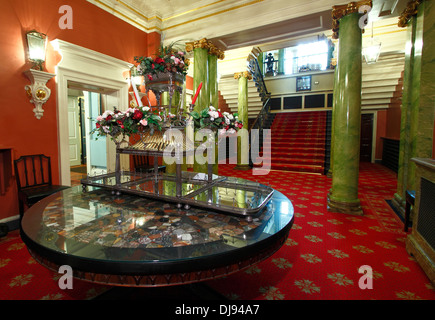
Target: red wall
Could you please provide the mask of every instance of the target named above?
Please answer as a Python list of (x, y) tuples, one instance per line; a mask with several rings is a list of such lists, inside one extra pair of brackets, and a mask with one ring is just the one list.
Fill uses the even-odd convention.
[[(48, 102), (43, 105), (44, 113), (43, 117), (39, 120), (34, 116), (33, 107), (23, 87), (31, 83), (23, 73), (30, 68), (30, 64), (26, 61), (25, 50), (26, 46), (25, 33), (33, 29), (46, 34), (49, 40), (59, 39), (79, 45), (114, 57), (134, 64), (134, 56), (150, 55), (159, 47), (160, 35), (156, 33), (147, 34), (128, 24), (84, 0), (69, 1), (45, 0), (3, 0), (0, 12), (0, 18), (3, 34), (0, 38), (0, 107), (2, 111), (0, 118), (0, 149), (12, 148), (14, 160), (24, 154), (42, 153), (52, 157), (53, 182), (58, 184), (59, 178), (57, 124), (55, 79), (48, 80), (47, 86), (51, 89), (51, 96)], [(14, 176), (7, 184), (8, 188), (5, 194), (0, 195), (0, 220), (18, 214), (18, 205), (16, 185)], [(60, 5), (71, 5), (73, 13), (73, 28), (62, 30), (59, 26), (59, 20), (64, 14), (58, 14)], [(48, 44), (47, 53), (46, 71), (54, 73), (55, 66), (59, 58), (54, 52), (52, 47)]]

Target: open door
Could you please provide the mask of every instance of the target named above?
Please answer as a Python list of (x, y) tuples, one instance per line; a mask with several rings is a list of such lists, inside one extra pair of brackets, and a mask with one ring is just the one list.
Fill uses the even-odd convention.
[(80, 111), (78, 101), (78, 97), (74, 96), (68, 96), (68, 128), (69, 136), (70, 166), (77, 166), (81, 165), (81, 141), (80, 118)]
[(85, 126), (87, 141), (86, 147), (87, 161), (87, 170), (90, 175), (106, 173), (107, 171), (107, 159), (106, 136), (100, 136), (96, 133), (90, 133), (95, 127), (95, 119), (103, 112), (101, 102), (101, 94), (93, 92), (84, 92), (85, 100), (84, 98), (85, 108), (86, 126)]

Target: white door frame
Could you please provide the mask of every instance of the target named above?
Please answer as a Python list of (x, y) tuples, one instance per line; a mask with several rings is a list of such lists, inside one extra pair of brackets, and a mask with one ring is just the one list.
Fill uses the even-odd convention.
[[(124, 75), (132, 66), (132, 64), (100, 53), (92, 50), (69, 43), (62, 40), (57, 39), (50, 42), (55, 50), (59, 52), (62, 58), (56, 68), (57, 116), (59, 159), (60, 184), (65, 185), (71, 185), (68, 131), (68, 82), (73, 82), (82, 84), (88, 86), (102, 88), (108, 92), (117, 93), (119, 110), (126, 110), (128, 107), (128, 90), (129, 86), (128, 79)], [(115, 154), (116, 150), (115, 145), (111, 139), (107, 139), (107, 158), (108, 170), (114, 171), (115, 165)], [(121, 163), (121, 167), (126, 167), (127, 163)]]

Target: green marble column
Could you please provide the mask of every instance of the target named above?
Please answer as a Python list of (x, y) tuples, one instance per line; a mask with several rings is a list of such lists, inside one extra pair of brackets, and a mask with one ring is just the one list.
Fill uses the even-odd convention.
[(247, 71), (243, 72), (235, 73), (234, 78), (238, 80), (238, 118), (242, 121), (243, 125), (243, 129), (239, 131), (237, 139), (237, 165), (234, 169), (245, 170), (249, 170), (249, 155), (248, 118), (248, 80), (251, 80), (252, 78), (251, 74)]
[(217, 110), (219, 103), (218, 83), (217, 78), (217, 66), (218, 58), (216, 55), (210, 54), (208, 56), (208, 84), (210, 99), (210, 105), (214, 106)]
[[(190, 43), (186, 43), (186, 51), (188, 52), (193, 51), (194, 55), (194, 92), (195, 94), (198, 87), (202, 82), (202, 88), (200, 92), (194, 108), (195, 111), (199, 112), (206, 108), (209, 108), (210, 104), (217, 108), (219, 103), (217, 76), (217, 61), (224, 58), (223, 52), (216, 47), (213, 43), (204, 38), (203, 39)], [(207, 173), (207, 163), (203, 164), (199, 164), (195, 159), (193, 167), (194, 171), (198, 172)], [(218, 170), (217, 158), (218, 152), (215, 150), (216, 159), (213, 168), (214, 173), (217, 174)], [(202, 144), (200, 142), (196, 144)]]
[[(419, 6), (414, 7), (415, 11), (411, 16), (399, 19), (399, 26), (406, 26), (408, 36), (405, 57), (404, 84), (403, 88), (399, 163), (397, 192), (394, 197), (393, 204), (403, 215), (405, 203), (405, 190), (416, 190), (417, 185), (415, 170), (415, 164), (411, 159), (415, 157), (422, 158), (433, 158), (434, 123), (435, 113), (435, 76), (433, 70), (435, 70), (435, 7), (432, 1), (423, 1)], [(412, 8), (414, 2), (410, 2)]]
[(406, 45), (403, 87), (401, 111), (401, 123), (399, 149), (399, 159), (397, 185), (397, 191), (394, 196), (393, 203), (394, 207), (399, 210), (404, 217), (405, 203), (405, 192), (407, 187), (408, 173), (408, 166), (410, 163), (410, 121), (412, 88), (414, 57), (415, 26), (416, 19), (412, 18), (407, 29), (407, 43)]
[(330, 166), (327, 175), (327, 177), (331, 178), (332, 177), (333, 169), (333, 163), (332, 158), (333, 160), (334, 146), (334, 119), (335, 107), (337, 103), (337, 99), (339, 95), (338, 91), (339, 87), (338, 69), (337, 66), (334, 72), (334, 78), (333, 99), (332, 113), (331, 126), (331, 139), (330, 160)]
[(208, 76), (208, 52), (207, 48), (198, 48), (200, 47), (194, 49), (194, 74), (193, 78), (194, 94), (199, 86), (202, 82), (202, 88), (198, 96), (194, 109), (195, 111), (199, 112), (205, 108), (208, 108), (210, 104), (209, 92), (208, 85), (209, 81)]
[[(219, 102), (218, 79), (218, 59), (223, 59), (223, 52), (216, 48), (213, 44), (209, 43), (208, 68), (208, 78), (209, 82), (208, 84), (210, 99), (210, 104), (218, 110)], [(213, 173), (218, 175), (218, 145), (216, 142), (215, 147), (215, 162), (213, 166)]]
[[(204, 109), (209, 107), (210, 101), (208, 86), (209, 82), (208, 78), (209, 74), (208, 67), (208, 42), (206, 38), (190, 43), (186, 43), (186, 51), (189, 52), (193, 51), (194, 60), (193, 81), (193, 91), (194, 96), (200, 84), (202, 83), (202, 88), (199, 93), (198, 97), (195, 103), (194, 110), (198, 112)], [(194, 157), (193, 171), (198, 172), (207, 173), (207, 164), (199, 164), (195, 158)], [(196, 146), (202, 143), (200, 142), (195, 142)], [(196, 133), (195, 136), (196, 139)]]
[(340, 30), (339, 51), (337, 70), (338, 85), (334, 110), (334, 149), (332, 161), (333, 165), (332, 182), (332, 187), (328, 196), (328, 211), (337, 212), (361, 215), (363, 214), (358, 197), (358, 187), (360, 143), (361, 99), (362, 73), (362, 60), (361, 56), (362, 42), (362, 31), (358, 24), (359, 19), (361, 15), (357, 12), (353, 12), (345, 15), (340, 18), (339, 25)]

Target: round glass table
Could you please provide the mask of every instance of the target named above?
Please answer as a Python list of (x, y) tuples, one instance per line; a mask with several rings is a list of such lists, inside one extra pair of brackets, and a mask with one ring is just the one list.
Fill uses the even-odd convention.
[(249, 219), (211, 210), (192, 207), (188, 210), (177, 208), (176, 204), (167, 203), (135, 195), (115, 195), (111, 192), (97, 187), (87, 187), (87, 191), (82, 190), (82, 186), (75, 186), (46, 198), (34, 205), (25, 213), (21, 223), (21, 236), (30, 253), (39, 263), (52, 270), (58, 272), (60, 266), (67, 265), (72, 268), (74, 277), (83, 280), (107, 285), (149, 287), (187, 284), (214, 279), (240, 271), (269, 257), (281, 247), (287, 238), (294, 219), (294, 212), (292, 204), (287, 197), (275, 190), (271, 199), (261, 212)]

